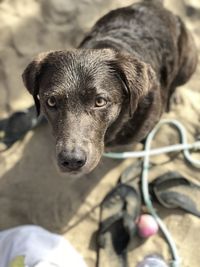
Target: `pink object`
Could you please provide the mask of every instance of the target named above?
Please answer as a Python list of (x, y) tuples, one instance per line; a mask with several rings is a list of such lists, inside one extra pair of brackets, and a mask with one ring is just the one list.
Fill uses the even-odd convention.
[(153, 217), (151, 215), (147, 214), (142, 214), (144, 215), (141, 215), (137, 224), (138, 228), (138, 232), (141, 237), (146, 238), (147, 238), (157, 233), (159, 228), (157, 223)]

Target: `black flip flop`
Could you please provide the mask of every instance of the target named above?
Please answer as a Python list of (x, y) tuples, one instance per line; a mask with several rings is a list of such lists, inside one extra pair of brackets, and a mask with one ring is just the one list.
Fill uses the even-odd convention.
[(12, 146), (15, 142), (23, 137), (27, 132), (36, 127), (39, 125), (43, 124), (46, 120), (43, 116), (37, 117), (34, 106), (31, 107), (25, 110), (13, 113), (10, 117), (6, 119), (0, 120), (0, 130), (1, 134), (0, 141), (2, 143), (6, 146), (6, 150), (7, 149)]
[[(141, 199), (140, 194), (137, 189), (131, 186), (124, 184), (118, 184), (112, 191), (108, 193), (102, 202), (100, 208), (101, 213), (100, 218), (100, 223), (99, 230), (97, 235), (98, 239), (98, 248), (97, 267), (105, 266), (105, 262), (109, 262), (109, 266), (122, 267), (127, 267), (128, 265), (126, 255), (127, 249), (129, 242), (135, 234), (137, 230), (136, 223), (141, 211)], [(103, 259), (102, 253), (104, 253), (104, 259)], [(103, 260), (106, 258), (106, 261)]]
[(161, 176), (160, 176), (150, 183), (150, 190), (155, 200), (156, 200), (164, 207), (173, 209), (175, 208), (179, 208), (185, 211), (198, 217), (200, 217), (200, 186), (190, 181), (177, 172), (168, 172)]

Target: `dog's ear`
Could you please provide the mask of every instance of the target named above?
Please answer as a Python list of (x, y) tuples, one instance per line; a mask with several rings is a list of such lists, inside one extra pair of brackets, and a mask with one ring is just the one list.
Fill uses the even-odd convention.
[(39, 91), (39, 80), (41, 73), (42, 67), (46, 57), (47, 57), (50, 52), (47, 52), (39, 54), (28, 66), (27, 66), (22, 75), (23, 82), (26, 88), (33, 97), (34, 99), (37, 112), (38, 116), (40, 112), (40, 102), (38, 97)]
[(136, 109), (141, 98), (148, 94), (148, 93), (155, 82), (155, 73), (149, 64), (145, 63), (138, 59), (133, 56), (117, 53), (115, 59), (109, 62), (109, 66), (118, 78), (122, 84), (123, 88), (128, 96), (129, 100), (130, 114), (131, 118)]

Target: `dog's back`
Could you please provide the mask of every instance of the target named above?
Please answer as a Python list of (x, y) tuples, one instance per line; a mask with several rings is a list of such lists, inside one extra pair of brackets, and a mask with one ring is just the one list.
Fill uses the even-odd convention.
[(126, 52), (134, 54), (143, 61), (150, 64), (156, 73), (162, 87), (170, 89), (170, 85), (176, 86), (181, 85), (187, 81), (195, 70), (197, 62), (197, 55), (195, 46), (193, 41), (185, 26), (179, 17), (175, 15), (163, 7), (163, 1), (159, 0), (147, 0), (131, 5), (131, 6), (114, 10), (102, 17), (95, 25), (92, 30), (81, 43), (80, 48), (113, 48), (121, 52)]

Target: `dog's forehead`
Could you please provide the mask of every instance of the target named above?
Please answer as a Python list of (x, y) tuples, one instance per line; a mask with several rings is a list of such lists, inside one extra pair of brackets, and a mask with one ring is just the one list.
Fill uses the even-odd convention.
[(110, 49), (104, 49), (100, 50), (96, 49), (80, 50), (76, 49), (78, 50), (66, 51), (62, 51), (52, 52), (46, 59), (46, 63), (47, 63), (52, 66), (70, 71), (77, 70), (90, 71), (98, 69), (99, 70), (104, 66), (105, 62), (114, 59), (115, 53), (114, 55), (114, 51), (110, 51)]
[(81, 88), (86, 88), (97, 87), (101, 84), (109, 80), (109, 65), (105, 63), (107, 63), (109, 59), (113, 58), (113, 56), (110, 52), (105, 50), (85, 50), (65, 51), (55, 52), (48, 56), (45, 62), (44, 67), (44, 73), (42, 81), (43, 87), (47, 88), (58, 87), (61, 89), (59, 90), (70, 88), (70, 90)]

